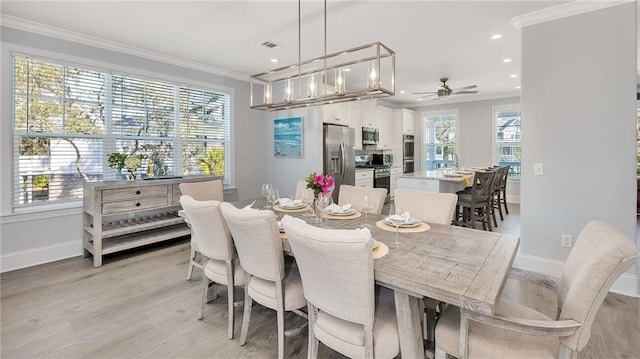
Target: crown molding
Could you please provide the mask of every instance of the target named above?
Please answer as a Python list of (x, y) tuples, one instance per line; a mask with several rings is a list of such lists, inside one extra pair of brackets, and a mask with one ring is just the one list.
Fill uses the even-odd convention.
[(602, 1), (586, 0), (578, 0), (544, 9), (539, 10), (514, 17), (511, 21), (511, 23), (516, 29), (520, 30), (525, 27), (542, 23), (563, 18), (616, 6), (632, 2), (636, 2), (636, 0)]
[(106, 50), (117, 52), (177, 66), (247, 82), (249, 81), (249, 75), (223, 69), (165, 54), (144, 49), (139, 47), (128, 45), (113, 41), (52, 26), (17, 17), (2, 14), (0, 17), (0, 25), (6, 27), (50, 37), (73, 42)]

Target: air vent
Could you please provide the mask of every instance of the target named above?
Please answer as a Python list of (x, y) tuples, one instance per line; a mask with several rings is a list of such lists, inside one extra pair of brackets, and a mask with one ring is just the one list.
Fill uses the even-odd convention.
[(267, 41), (262, 42), (261, 45), (265, 46), (272, 49), (279, 48), (283, 47), (282, 46), (276, 43), (267, 40)]

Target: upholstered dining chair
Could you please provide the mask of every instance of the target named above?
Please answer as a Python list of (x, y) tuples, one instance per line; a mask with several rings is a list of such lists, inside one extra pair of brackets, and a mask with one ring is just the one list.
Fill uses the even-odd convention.
[(295, 199), (303, 200), (305, 198), (313, 198), (314, 194), (312, 189), (308, 188), (306, 188), (306, 181), (300, 179), (297, 183), (295, 195)]
[(291, 311), (306, 318), (306, 314), (299, 310), (306, 306), (306, 301), (303, 294), (302, 282), (295, 262), (289, 257), (285, 260), (278, 226), (275, 215), (272, 211), (265, 210), (239, 209), (229, 203), (223, 202), (220, 207), (223, 215), (231, 233), (241, 262), (246, 274), (244, 289), (245, 296), (243, 321), (240, 341), (240, 345), (245, 345), (253, 300), (264, 306), (277, 311), (278, 358), (284, 358), (285, 334), (284, 315), (286, 311)]
[(394, 201), (397, 211), (409, 211), (412, 216), (428, 223), (451, 225), (459, 196), (451, 193), (431, 193), (423, 192), (402, 188), (396, 188)]
[(306, 223), (301, 219), (285, 216), (282, 223), (298, 265), (302, 279), (309, 317), (308, 358), (317, 358), (318, 341), (350, 358), (393, 358), (399, 354), (399, 338), (392, 290), (375, 286), (374, 277), (371, 234), (368, 230), (352, 230), (320, 229)]
[(216, 284), (226, 285), (228, 294), (228, 337), (233, 339), (234, 329), (234, 287), (243, 285), (245, 274), (236, 255), (231, 235), (220, 212), (220, 201), (213, 200), (205, 201), (198, 201), (187, 195), (182, 195), (180, 199), (181, 204), (189, 219), (192, 233), (192, 240), (196, 242), (203, 260), (202, 296), (198, 319), (202, 319), (208, 295), (209, 285), (213, 281), (214, 292)]
[(474, 179), (470, 190), (464, 190), (457, 193), (458, 197), (458, 201), (456, 207), (456, 224), (475, 229), (476, 220), (482, 223), (484, 230), (492, 231), (491, 218), (491, 208), (494, 184), (494, 180), (496, 176), (496, 171), (488, 171), (476, 171), (474, 175)]
[[(221, 179), (216, 180), (196, 182), (184, 182), (179, 184), (179, 188), (182, 195), (187, 195), (193, 198), (193, 199), (202, 201), (209, 200), (223, 201), (223, 184)], [(197, 244), (192, 235), (191, 242), (191, 246), (190, 257), (187, 280), (191, 279), (194, 267), (202, 268), (202, 264), (196, 258), (197, 254), (199, 253)], [(190, 225), (188, 217), (185, 217), (185, 222)], [(183, 211), (179, 211), (179, 215), (184, 216), (185, 214)]]
[(362, 212), (362, 205), (361, 203), (364, 196), (367, 195), (374, 201), (375, 205), (368, 213), (381, 214), (384, 204), (385, 197), (387, 193), (387, 188), (356, 187), (351, 185), (341, 185), (339, 191), (338, 205), (351, 204), (352, 208)]
[(558, 310), (555, 318), (551, 318), (533, 309), (508, 300), (503, 297), (497, 305), (495, 315), (486, 315), (450, 306), (445, 310), (436, 327), (436, 358), (444, 358), (446, 353), (461, 358), (578, 358), (578, 354), (588, 343), (594, 318), (614, 281), (627, 269), (633, 265), (640, 254), (634, 242), (616, 229), (602, 222), (592, 221), (585, 226), (569, 255), (559, 280), (539, 274), (514, 269), (512, 273), (519, 279), (529, 281), (557, 293)]

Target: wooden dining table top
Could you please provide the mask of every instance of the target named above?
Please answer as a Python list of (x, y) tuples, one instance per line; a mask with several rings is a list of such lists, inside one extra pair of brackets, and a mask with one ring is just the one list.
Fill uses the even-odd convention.
[[(389, 253), (383, 257), (374, 260), (374, 273), (376, 282), (381, 285), (405, 292), (413, 297), (427, 297), (486, 314), (494, 314), (496, 305), (501, 295), (503, 287), (519, 246), (519, 238), (512, 235), (430, 223), (427, 231), (416, 233), (399, 233), (399, 247), (395, 246), (396, 232), (378, 228), (375, 223), (386, 216), (369, 213), (368, 220), (373, 238), (389, 246)], [(362, 228), (365, 223), (364, 213), (360, 218), (351, 219), (323, 219), (323, 223), (310, 223), (317, 226), (324, 226), (327, 222), (328, 228), (339, 229), (351, 229)], [(301, 212), (275, 212), (279, 220), (285, 215), (303, 218)], [(283, 247), (286, 252), (290, 252), (289, 242), (283, 238)], [(261, 208), (265, 202), (258, 200), (253, 208)], [(236, 202), (237, 207), (251, 203), (251, 201)]]

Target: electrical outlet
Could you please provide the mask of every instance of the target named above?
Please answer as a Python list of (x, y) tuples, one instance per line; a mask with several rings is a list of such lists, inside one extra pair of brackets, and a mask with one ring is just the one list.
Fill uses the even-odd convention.
[(567, 234), (562, 234), (561, 237), (561, 243), (562, 247), (572, 248), (572, 236)]
[(544, 175), (544, 170), (543, 163), (534, 163), (534, 175), (538, 175), (540, 176)]

